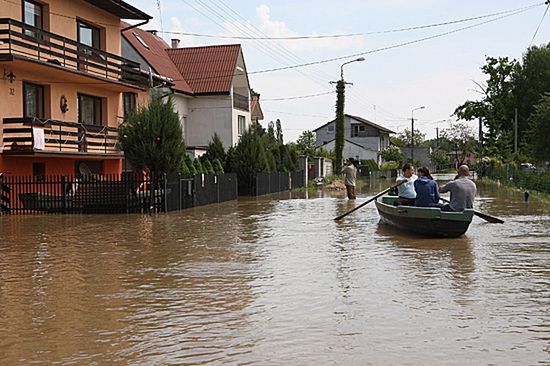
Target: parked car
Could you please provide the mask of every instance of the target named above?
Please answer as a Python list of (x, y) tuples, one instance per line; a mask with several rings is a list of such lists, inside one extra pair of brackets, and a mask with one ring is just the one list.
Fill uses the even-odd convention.
[(520, 169), (525, 172), (532, 173), (536, 172), (537, 169), (536, 168), (533, 164), (529, 163), (521, 163), (520, 165)]

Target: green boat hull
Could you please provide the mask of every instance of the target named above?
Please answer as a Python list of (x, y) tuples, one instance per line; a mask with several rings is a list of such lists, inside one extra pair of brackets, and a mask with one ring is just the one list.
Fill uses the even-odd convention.
[(472, 220), (474, 213), (473, 209), (466, 209), (461, 212), (446, 212), (442, 211), (438, 208), (407, 206), (394, 206), (393, 203), (397, 197), (393, 196), (383, 196), (378, 198), (375, 202), (382, 222), (402, 230), (424, 235), (436, 237), (457, 237), (463, 235), (467, 230)]

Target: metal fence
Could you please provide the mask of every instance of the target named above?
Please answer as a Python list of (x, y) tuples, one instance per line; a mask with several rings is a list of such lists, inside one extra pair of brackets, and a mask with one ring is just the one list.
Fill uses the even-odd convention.
[(184, 176), (180, 174), (170, 175), (150, 175), (145, 177), (140, 174), (123, 174), (121, 175), (99, 175), (87, 177), (57, 176), (32, 177), (28, 176), (0, 176), (0, 212), (14, 214), (53, 213), (62, 214), (166, 212), (237, 199), (237, 174)]
[(482, 176), (499, 181), (503, 184), (520, 188), (527, 189), (550, 194), (550, 170), (536, 170), (516, 168), (510, 165), (499, 167), (493, 167), (489, 166), (484, 168), (482, 172)]
[(238, 190), (238, 194), (242, 196), (258, 196), (280, 192), (291, 190), (291, 189), (304, 187), (304, 171), (297, 171), (293, 172), (256, 173), (247, 180), (243, 180), (239, 181)]
[(171, 211), (180, 210), (188, 208), (233, 200), (237, 199), (237, 176), (233, 173), (218, 175), (207, 175), (203, 174), (197, 175), (188, 175), (178, 174), (168, 175), (166, 178), (165, 190), (166, 194), (164, 211)]

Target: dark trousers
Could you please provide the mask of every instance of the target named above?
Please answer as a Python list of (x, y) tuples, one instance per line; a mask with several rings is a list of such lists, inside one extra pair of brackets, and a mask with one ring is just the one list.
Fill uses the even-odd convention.
[(355, 190), (355, 186), (347, 185), (346, 186), (347, 195), (348, 199), (352, 199), (355, 200), (356, 198)]
[(394, 202), (395, 207), (396, 206), (400, 205), (409, 206), (415, 206), (415, 199), (411, 199), (402, 197), (398, 197)]

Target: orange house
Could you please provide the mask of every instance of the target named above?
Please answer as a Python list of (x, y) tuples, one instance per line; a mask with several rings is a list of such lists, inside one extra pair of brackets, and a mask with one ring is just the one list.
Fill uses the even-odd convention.
[(51, 175), (70, 175), (89, 172), (103, 174), (118, 174), (123, 169), (123, 154), (119, 149), (117, 128), (128, 112), (138, 104), (147, 102), (147, 79), (140, 76), (139, 65), (121, 57), (121, 32), (126, 25), (121, 24), (121, 19), (141, 20), (143, 25), (152, 17), (121, 0), (10, 0), (2, 3), (0, 19), (0, 172), (12, 175), (38, 176)]

